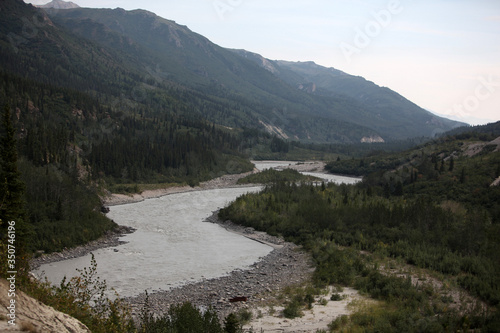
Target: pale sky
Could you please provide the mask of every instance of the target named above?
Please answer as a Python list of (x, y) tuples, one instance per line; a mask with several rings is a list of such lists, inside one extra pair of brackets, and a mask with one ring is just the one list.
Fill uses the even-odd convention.
[[(500, 0), (220, 0), (72, 0), (81, 7), (106, 8), (145, 9), (186, 26), (222, 47), (239, 48), (258, 53), (273, 60), (312, 61), (327, 67), (333, 67), (353, 75), (359, 75), (379, 85), (389, 87), (424, 108), (451, 118), (456, 117), (473, 124), (478, 124), (500, 120)], [(44, 4), (51, 0), (25, 0), (34, 4)]]

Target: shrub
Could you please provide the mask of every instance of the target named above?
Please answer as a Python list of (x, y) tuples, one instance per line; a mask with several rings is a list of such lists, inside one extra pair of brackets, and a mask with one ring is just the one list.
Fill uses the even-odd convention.
[(283, 316), (284, 314), (285, 318), (292, 319), (302, 316), (301, 305), (297, 300), (290, 301), (283, 311)]
[(226, 317), (224, 325), (224, 331), (228, 333), (236, 333), (241, 332), (241, 326), (239, 321), (237, 317), (233, 312)]
[(329, 303), (328, 302), (325, 298), (321, 298), (319, 302), (318, 303), (323, 306), (325, 306)]
[(334, 331), (338, 330), (342, 327), (346, 325), (349, 321), (348, 316), (344, 315), (342, 315), (333, 320), (328, 326), (328, 329), (329, 327), (330, 331)]
[[(179, 305), (173, 305), (166, 314), (161, 317), (156, 317), (150, 314), (148, 301), (147, 298), (141, 316), (141, 326), (140, 333), (172, 333), (176, 332), (209, 333), (223, 333), (224, 331), (220, 324), (218, 317), (214, 310), (210, 308), (203, 313), (189, 302)], [(235, 315), (233, 314), (226, 319), (226, 332), (239, 332), (239, 323)]]
[(47, 281), (41, 283), (37, 281), (28, 282), (26, 286), (26, 292), (41, 302), (69, 315), (79, 320), (87, 326), (94, 333), (135, 332), (135, 326), (132, 320), (129, 307), (117, 296), (115, 300), (111, 300), (105, 295), (109, 290), (105, 281), (101, 281), (97, 276), (97, 264), (93, 254), (90, 267), (79, 271), (80, 275), (72, 278), (67, 282), (64, 278), (59, 287), (53, 286)]
[(246, 309), (241, 309), (237, 314), (238, 322), (239, 320), (240, 324), (245, 324), (251, 321), (253, 316), (253, 313), (250, 311)]

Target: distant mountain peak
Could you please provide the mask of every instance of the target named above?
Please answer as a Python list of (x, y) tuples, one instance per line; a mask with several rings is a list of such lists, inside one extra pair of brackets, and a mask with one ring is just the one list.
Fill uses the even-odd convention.
[(79, 8), (81, 7), (72, 2), (69, 2), (61, 0), (54, 0), (44, 5), (40, 5), (36, 7), (42, 8), (46, 8), (63, 9), (68, 9)]

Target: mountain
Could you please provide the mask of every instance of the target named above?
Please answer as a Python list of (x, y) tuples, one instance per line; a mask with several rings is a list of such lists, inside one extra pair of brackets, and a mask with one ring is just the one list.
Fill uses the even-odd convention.
[[(363, 137), (379, 134), (372, 129), (337, 119), (331, 115), (331, 110), (342, 108), (340, 100), (323, 100), (300, 92), (253, 63), (227, 50), (216, 45), (185, 27), (142, 10), (131, 11), (102, 9), (79, 9), (62, 11), (48, 12), (55, 22), (76, 34), (110, 48), (120, 54), (133, 57), (131, 65), (149, 76), (151, 80), (179, 84), (192, 90), (203, 99), (211, 101), (225, 100), (232, 104), (226, 116), (205, 112), (201, 115), (211, 121), (230, 127), (246, 127), (263, 129), (284, 138), (322, 142), (359, 142)], [(349, 104), (350, 109), (357, 106)]]
[(206, 113), (202, 115), (209, 120), (230, 127), (250, 127), (263, 129), (286, 139), (339, 143), (350, 143), (377, 138), (381, 140), (402, 139), (417, 136), (431, 136), (438, 132), (452, 128), (456, 123), (432, 116), (410, 103), (399, 103), (397, 96), (380, 102), (377, 107), (369, 100), (364, 100), (343, 91), (310, 94), (303, 84), (300, 90), (296, 83), (308, 79), (294, 73), (281, 64), (279, 75), (229, 50), (217, 46), (204, 37), (191, 31), (187, 28), (143, 10), (127, 11), (120, 9), (85, 9), (81, 8), (61, 11), (48, 10), (50, 18), (59, 26), (87, 40), (91, 40), (128, 60), (127, 68), (134, 68), (151, 80), (179, 84), (203, 95), (203, 99), (216, 100), (225, 99), (236, 103), (230, 112), (230, 117)]
[(385, 137), (401, 138), (405, 136), (414, 137), (421, 135), (434, 137), (434, 135), (465, 124), (437, 116), (421, 108), (397, 93), (385, 87), (381, 87), (359, 76), (354, 76), (333, 68), (328, 68), (318, 65), (313, 62), (294, 62), (278, 60), (273, 61), (262, 56), (245, 50), (235, 50), (233, 51), (254, 62), (297, 89), (318, 96), (323, 96), (337, 99), (346, 98), (360, 105), (361, 113), (344, 112), (336, 115), (339, 119), (353, 122), (362, 126), (366, 126), (386, 135)]
[(68, 9), (79, 8), (81, 7), (72, 2), (68, 2), (60, 0), (54, 0), (44, 5), (40, 5), (36, 7), (42, 8), (46, 8), (45, 9), (49, 8), (60, 9)]

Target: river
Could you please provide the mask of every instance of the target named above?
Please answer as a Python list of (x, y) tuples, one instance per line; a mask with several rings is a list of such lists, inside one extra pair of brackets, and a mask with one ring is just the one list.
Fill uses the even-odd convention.
[[(361, 178), (351, 177), (331, 174), (327, 173), (313, 172), (301, 172), (302, 174), (314, 176), (320, 178), (327, 183), (330, 182), (338, 184), (354, 184), (362, 180)], [(267, 169), (282, 169), (293, 166), (300, 165), (300, 162), (282, 161), (252, 161), (257, 169), (260, 171)], [(306, 162), (310, 164), (312, 162)]]
[[(137, 229), (134, 233), (123, 236), (121, 240), (127, 243), (116, 247), (100, 249), (94, 252), (99, 278), (106, 280), (108, 286), (114, 288), (121, 297), (136, 296), (146, 290), (150, 293), (157, 291), (166, 290), (192, 282), (223, 276), (234, 270), (247, 268), (272, 251), (271, 247), (251, 240), (226, 230), (218, 225), (203, 221), (215, 211), (225, 206), (242, 194), (259, 191), (262, 187), (244, 187), (207, 190), (173, 194), (140, 202), (110, 207), (109, 217), (119, 224), (129, 226)], [(65, 276), (69, 278), (78, 275), (77, 270), (90, 266), (91, 255), (43, 265), (33, 272), (38, 276), (44, 276), (57, 285)], [(358, 179), (315, 173), (311, 174), (321, 177), (335, 177), (328, 180), (339, 182), (354, 182)], [(255, 164), (260, 170), (264, 168), (261, 164)]]

